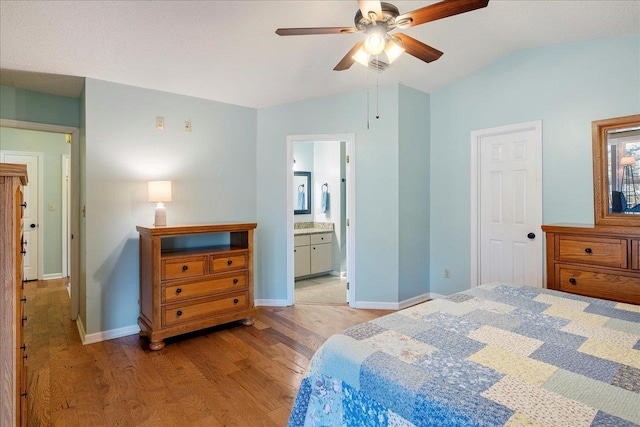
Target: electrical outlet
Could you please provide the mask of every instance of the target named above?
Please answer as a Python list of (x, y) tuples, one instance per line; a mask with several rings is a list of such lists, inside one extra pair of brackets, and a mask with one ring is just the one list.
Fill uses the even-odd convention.
[(449, 269), (445, 269), (444, 272), (444, 278), (445, 278), (449, 279), (450, 277), (450, 271)]
[(156, 128), (159, 130), (163, 130), (164, 128), (164, 118), (159, 116), (157, 116), (156, 119)]
[(185, 133), (191, 133), (191, 122), (189, 121), (185, 121), (184, 124), (184, 129)]

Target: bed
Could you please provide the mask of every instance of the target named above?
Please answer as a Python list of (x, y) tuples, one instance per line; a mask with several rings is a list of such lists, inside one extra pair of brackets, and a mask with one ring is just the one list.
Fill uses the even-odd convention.
[(556, 426), (640, 426), (640, 306), (590, 298), (551, 290), (504, 284), (490, 284), (414, 306), (350, 328), (329, 338), (314, 356), (298, 391), (289, 420), (289, 426)]

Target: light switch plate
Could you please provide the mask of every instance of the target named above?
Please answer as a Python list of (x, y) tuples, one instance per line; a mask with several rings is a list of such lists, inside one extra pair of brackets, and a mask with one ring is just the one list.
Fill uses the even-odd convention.
[(159, 130), (163, 130), (164, 128), (164, 118), (159, 116), (157, 116), (156, 119), (156, 128)]

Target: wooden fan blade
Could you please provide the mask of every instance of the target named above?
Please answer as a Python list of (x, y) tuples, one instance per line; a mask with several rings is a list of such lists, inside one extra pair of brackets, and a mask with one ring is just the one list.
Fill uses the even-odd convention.
[(361, 32), (357, 29), (352, 27), (320, 27), (316, 28), (280, 28), (276, 30), (276, 34), (282, 36), (305, 35), (335, 34), (349, 34), (357, 32)]
[(341, 71), (349, 69), (356, 60), (352, 58), (358, 50), (362, 47), (364, 43), (363, 41), (358, 41), (351, 49), (333, 69), (335, 71)]
[(400, 28), (407, 28), (429, 22), (482, 8), (488, 5), (489, 0), (445, 0), (404, 14), (397, 17), (396, 22)]
[(397, 44), (405, 50), (405, 52), (427, 63), (434, 61), (440, 58), (444, 53), (413, 38), (401, 33), (395, 33), (392, 37)]
[(358, 0), (359, 8), (363, 16), (364, 17), (369, 18), (369, 12), (374, 12), (376, 15), (376, 21), (382, 21), (383, 17), (381, 4), (379, 0)]

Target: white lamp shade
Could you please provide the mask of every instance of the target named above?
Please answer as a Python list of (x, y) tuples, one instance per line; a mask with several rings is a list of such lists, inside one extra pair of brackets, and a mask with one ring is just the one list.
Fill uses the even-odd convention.
[(369, 65), (369, 55), (362, 46), (352, 57), (353, 59), (362, 65), (366, 67), (370, 66)]
[(397, 44), (391, 40), (386, 44), (386, 45), (384, 50), (387, 56), (390, 65), (393, 62), (406, 50)]
[(172, 199), (171, 181), (148, 181), (148, 202), (170, 202)]
[(631, 156), (625, 156), (620, 159), (620, 165), (624, 165), (623, 166), (635, 164), (636, 160), (635, 157)]

